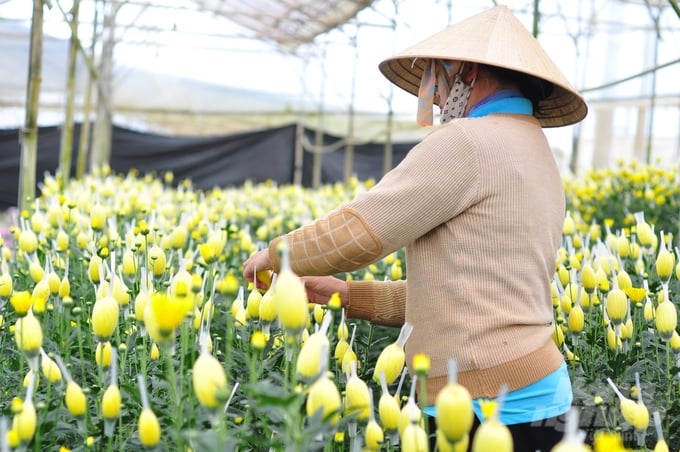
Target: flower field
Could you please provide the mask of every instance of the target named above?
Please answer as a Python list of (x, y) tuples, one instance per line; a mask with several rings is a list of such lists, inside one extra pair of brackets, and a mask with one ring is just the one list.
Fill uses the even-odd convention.
[[(371, 181), (323, 186), (316, 190), (262, 183), (231, 189), (195, 190), (189, 180), (174, 184), (171, 175), (112, 174), (106, 167), (64, 187), (48, 175), (32, 211), (22, 213), (0, 247), (0, 450), (198, 450), (326, 450), (427, 450), (426, 434), (437, 435), (438, 450), (463, 450), (468, 441), (480, 452), (502, 429), (493, 415), (503, 398), (485, 405), (486, 420), (475, 438), (468, 437), (470, 406), (465, 390), (455, 383), (455, 362), (450, 363), (450, 382), (437, 401), (437, 411), (457, 423), (438, 423), (438, 432), (430, 432), (414, 394), (428, 372), (428, 357), (419, 355), (411, 376), (403, 372), (403, 345), (408, 339), (408, 324), (400, 331), (345, 318), (339, 304), (307, 305), (299, 278), (286, 270), (275, 276), (262, 272), (257, 277), (272, 285), (268, 291), (246, 286), (241, 275), (241, 263), (270, 239), (311, 220), (371, 186)], [(595, 171), (564, 182), (568, 201), (562, 243), (556, 259), (553, 293), (555, 341), (564, 352), (571, 373), (578, 416), (568, 416), (567, 433), (578, 427), (586, 433), (584, 450), (680, 450), (680, 336), (677, 331), (680, 269), (676, 236), (680, 230), (680, 182), (677, 168), (665, 169), (633, 163), (611, 170)], [(406, 277), (401, 251), (346, 277), (357, 279), (400, 279)], [(582, 437), (572, 431), (567, 440), (580, 445)]]

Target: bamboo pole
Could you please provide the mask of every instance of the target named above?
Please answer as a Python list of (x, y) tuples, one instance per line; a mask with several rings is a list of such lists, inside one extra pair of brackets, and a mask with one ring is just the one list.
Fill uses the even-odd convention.
[(90, 170), (109, 163), (111, 150), (112, 128), (113, 115), (112, 108), (113, 74), (113, 55), (115, 43), (116, 14), (121, 3), (117, 0), (105, 0), (105, 5), (102, 49), (98, 81), (96, 113), (91, 154)]
[(35, 197), (36, 183), (36, 169), (38, 145), (38, 135), (37, 122), (41, 81), (42, 61), (42, 46), (43, 34), (42, 30), (43, 20), (43, 0), (34, 0), (31, 30), (31, 34), (26, 106), (25, 122), (21, 138), (22, 145), (19, 180), (18, 205), (20, 210), (28, 209)]
[(62, 187), (66, 186), (70, 178), (72, 157), (73, 141), (74, 117), (75, 89), (76, 68), (78, 47), (79, 37), (78, 39), (79, 6), (80, 0), (74, 0), (72, 5), (69, 23), (71, 31), (68, 59), (65, 118), (61, 139), (59, 166), (59, 175), (62, 182)]
[[(89, 147), (91, 121), (90, 119), (92, 100), (93, 80), (98, 79), (98, 74), (94, 69), (94, 65), (92, 64), (87, 76), (83, 109), (83, 120), (81, 126), (76, 167), (76, 178), (80, 179), (84, 176), (86, 169), (87, 158)], [(97, 4), (99, 0), (95, 0), (93, 27), (90, 50), (85, 58), (93, 62), (95, 57), (95, 49), (97, 40), (99, 17)]]

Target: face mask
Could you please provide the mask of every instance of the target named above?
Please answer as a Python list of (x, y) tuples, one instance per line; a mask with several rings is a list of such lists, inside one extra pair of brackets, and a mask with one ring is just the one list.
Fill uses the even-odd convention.
[(454, 82), (449, 95), (440, 114), (441, 123), (444, 124), (450, 121), (450, 120), (463, 117), (464, 113), (470, 94), (475, 82), (476, 78), (472, 80), (470, 85), (465, 84), (462, 79), (461, 74), (463, 67), (461, 67), (461, 71), (457, 72), (454, 78)]

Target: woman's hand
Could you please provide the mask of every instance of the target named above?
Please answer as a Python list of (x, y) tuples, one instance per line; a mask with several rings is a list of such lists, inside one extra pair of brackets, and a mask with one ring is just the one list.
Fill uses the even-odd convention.
[[(244, 279), (248, 282), (254, 282), (256, 278), (255, 272), (266, 271), (271, 270), (272, 268), (268, 249), (266, 248), (256, 252), (247, 259), (243, 264), (243, 273)], [(269, 287), (263, 287), (263, 282), (259, 281), (255, 283), (258, 288), (266, 289)]]
[(305, 286), (307, 293), (308, 301), (312, 303), (323, 304), (327, 304), (332, 294), (338, 292), (343, 306), (347, 304), (349, 296), (349, 292), (347, 284), (344, 280), (331, 276), (306, 276), (301, 278)]

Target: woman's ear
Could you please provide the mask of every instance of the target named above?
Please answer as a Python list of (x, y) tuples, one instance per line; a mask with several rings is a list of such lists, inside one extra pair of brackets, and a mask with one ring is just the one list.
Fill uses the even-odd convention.
[(479, 63), (465, 63), (465, 67), (463, 68), (462, 79), (466, 84), (470, 85), (476, 78), (478, 74), (479, 70)]

